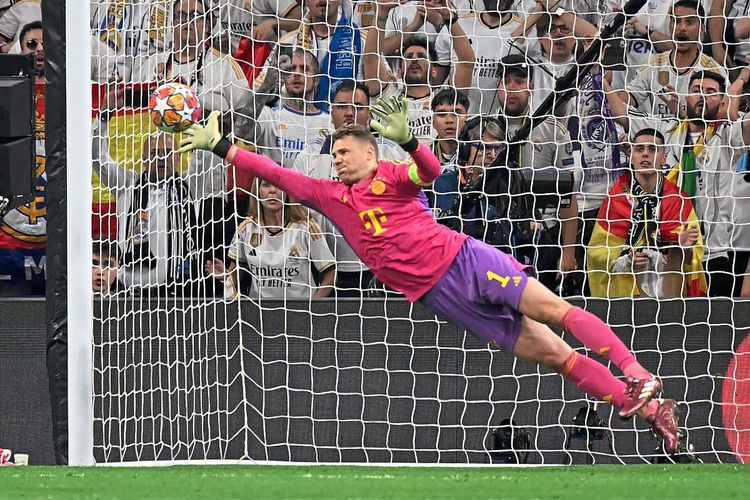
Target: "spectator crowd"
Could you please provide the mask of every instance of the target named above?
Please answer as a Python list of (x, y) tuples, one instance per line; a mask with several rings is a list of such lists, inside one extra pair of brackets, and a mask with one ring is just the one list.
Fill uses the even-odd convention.
[[(336, 179), (329, 135), (342, 125), (370, 123), (370, 104), (395, 96), (409, 98), (409, 122), (415, 137), (432, 148), (444, 171), (424, 193), (424, 205), (440, 222), (508, 252), (536, 268), (541, 282), (559, 294), (598, 297), (750, 297), (750, 0), (653, 0), (625, 19), (611, 37), (595, 44), (603, 30), (622, 16), (625, 0), (106, 0), (91, 3), (92, 84), (95, 110), (92, 141), (94, 206), (94, 292), (103, 296), (305, 299), (389, 295), (328, 220), (264, 181), (249, 178), (206, 152), (175, 153), (178, 137), (159, 132), (150, 124), (146, 102), (151, 90), (168, 81), (191, 86), (206, 112), (221, 111), (223, 132), (240, 147), (256, 150), (284, 166), (315, 177)], [(0, 0), (0, 53), (30, 53), (36, 64), (37, 187), (33, 200), (6, 213), (0, 223), (0, 284), (41, 279), (46, 228), (44, 152), (44, 31), (40, 0)], [(377, 137), (379, 159), (408, 165), (411, 159), (396, 143)]]

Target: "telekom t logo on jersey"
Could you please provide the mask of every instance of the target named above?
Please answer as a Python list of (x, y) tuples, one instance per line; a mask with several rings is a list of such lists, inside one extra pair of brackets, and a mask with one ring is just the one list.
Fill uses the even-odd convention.
[(381, 207), (375, 207), (375, 208), (366, 210), (359, 213), (359, 217), (364, 223), (365, 229), (369, 231), (372, 228), (374, 228), (373, 236), (376, 236), (388, 230), (380, 225), (388, 220)]

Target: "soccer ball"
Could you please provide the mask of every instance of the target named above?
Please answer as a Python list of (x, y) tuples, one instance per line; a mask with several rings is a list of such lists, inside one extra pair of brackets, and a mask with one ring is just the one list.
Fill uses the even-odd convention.
[(172, 133), (184, 131), (200, 118), (201, 110), (200, 102), (189, 87), (178, 83), (171, 82), (158, 87), (150, 97), (149, 106), (150, 117), (155, 126), (164, 131)]

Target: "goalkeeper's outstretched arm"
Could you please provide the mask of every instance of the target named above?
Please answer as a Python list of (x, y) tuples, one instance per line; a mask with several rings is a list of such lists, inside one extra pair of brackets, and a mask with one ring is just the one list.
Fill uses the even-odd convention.
[(219, 130), (218, 117), (218, 112), (212, 112), (205, 126), (194, 124), (183, 133), (183, 137), (178, 152), (182, 153), (197, 149), (202, 149), (210, 151), (224, 159), (251, 176), (258, 177), (276, 186), (298, 201), (319, 206), (316, 186), (321, 181), (291, 169), (286, 169), (264, 156), (238, 148), (222, 136)]

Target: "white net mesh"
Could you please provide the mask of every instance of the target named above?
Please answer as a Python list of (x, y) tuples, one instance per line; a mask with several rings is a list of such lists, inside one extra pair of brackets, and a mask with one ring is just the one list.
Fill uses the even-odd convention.
[[(725, 391), (713, 376), (747, 385), (747, 368), (727, 369), (741, 339), (733, 334), (741, 323), (729, 303), (691, 302), (693, 297), (750, 295), (747, 170), (750, 127), (744, 119), (749, 71), (736, 66), (745, 63), (750, 27), (746, 2), (648, 2), (604, 43), (593, 64), (583, 64), (583, 55), (626, 4), (618, 1), (388, 1), (143, 0), (91, 2), (92, 78), (95, 83), (94, 167), (95, 345), (95, 455), (98, 462), (239, 459), (322, 462), (634, 462), (654, 459), (656, 446), (644, 424), (620, 423), (604, 403), (586, 416), (591, 401), (554, 372), (515, 360), (445, 323), (376, 281), (330, 221), (207, 153), (175, 154), (179, 137), (158, 133), (149, 118), (147, 99), (156, 86), (175, 80), (192, 88), (205, 112), (221, 111), (223, 133), (234, 143), (316, 178), (338, 179), (330, 153), (329, 133), (343, 124), (368, 124), (375, 98), (410, 97), (409, 123), (415, 138), (432, 148), (444, 168), (426, 198), (438, 221), (508, 252), (538, 270), (540, 281), (560, 295), (580, 297), (614, 327), (646, 367), (663, 377), (670, 396), (686, 403), (685, 426), (697, 457), (714, 462), (739, 460), (747, 401)], [(409, 159), (397, 143), (377, 138), (380, 160)], [(674, 298), (665, 302), (617, 302), (616, 297)]]

